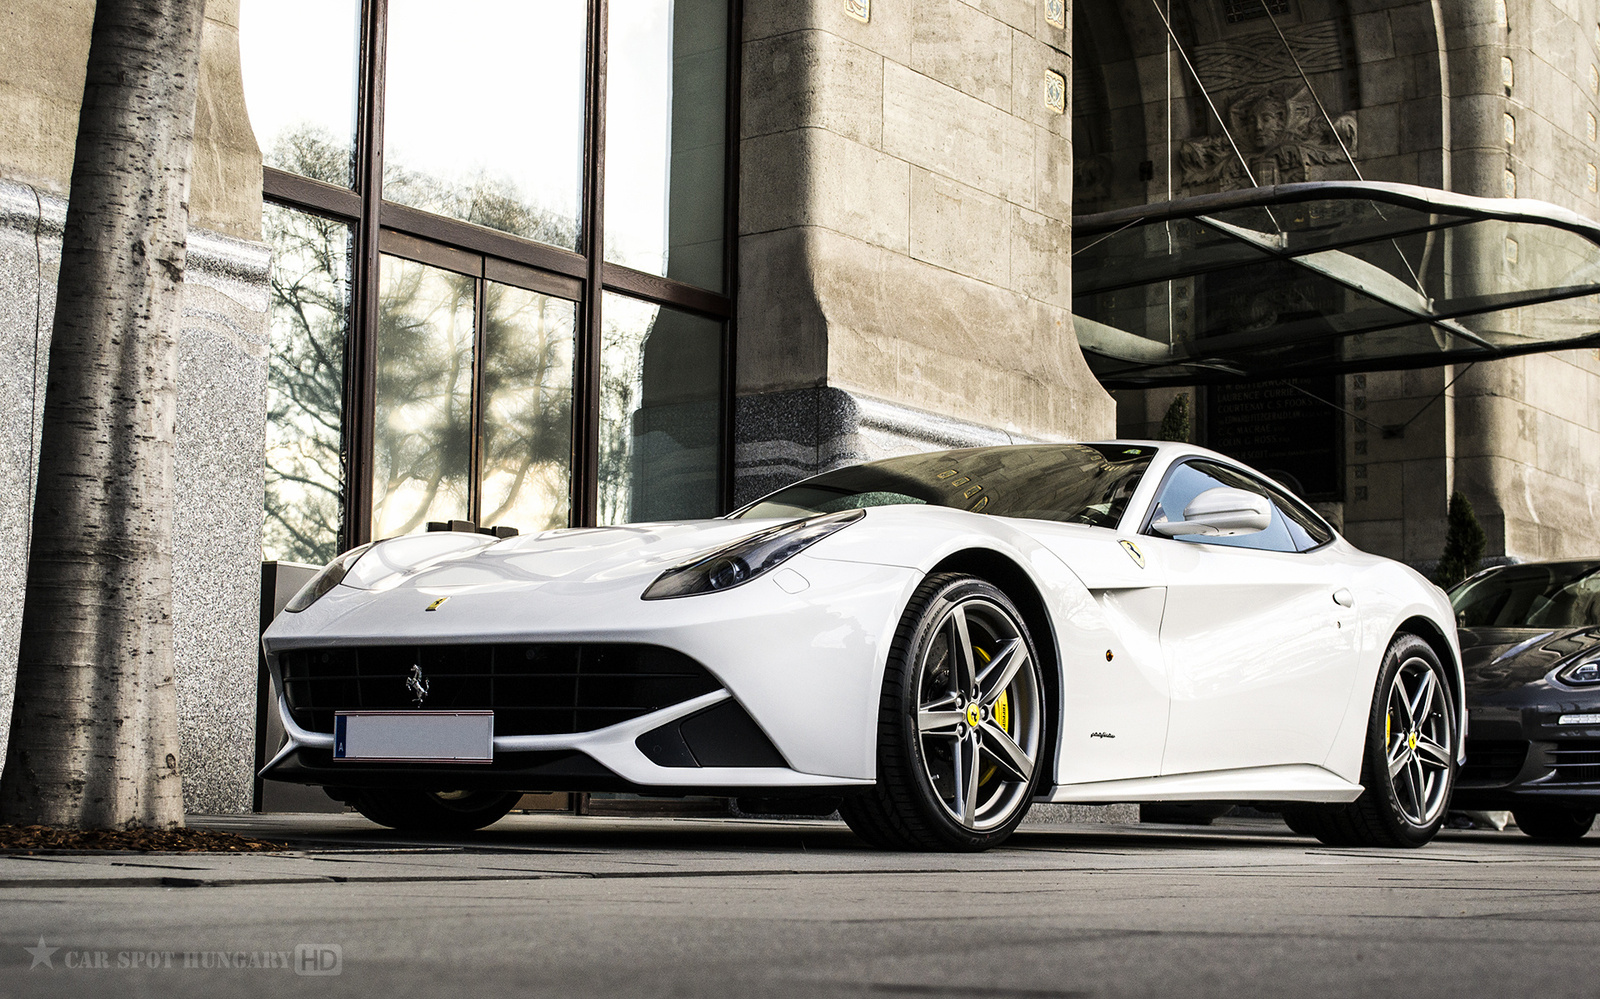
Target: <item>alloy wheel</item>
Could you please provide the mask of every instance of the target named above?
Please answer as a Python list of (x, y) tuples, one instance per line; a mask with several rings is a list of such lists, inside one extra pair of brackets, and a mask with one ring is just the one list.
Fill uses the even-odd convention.
[(1007, 610), (987, 599), (976, 596), (951, 605), (936, 626), (936, 638), (927, 644), (917, 675), (917, 736), (924, 777), (944, 811), (964, 828), (980, 832), (1003, 825), (1031, 796), (1042, 741), (1041, 701), (1038, 671), (1020, 627)]
[(1385, 731), (1385, 760), (1396, 800), (1403, 817), (1415, 826), (1426, 826), (1433, 822), (1447, 806), (1451, 782), (1454, 719), (1447, 694), (1441, 688), (1441, 679), (1432, 664), (1419, 656), (1406, 659), (1394, 674), (1388, 695)]

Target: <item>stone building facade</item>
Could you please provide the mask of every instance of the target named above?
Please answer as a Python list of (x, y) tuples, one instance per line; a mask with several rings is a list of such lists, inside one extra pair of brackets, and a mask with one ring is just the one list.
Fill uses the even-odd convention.
[[(383, 497), (425, 492), (381, 460), (384, 357), (400, 274), (465, 311), (468, 367), (489, 363), (504, 301), (533, 303), (559, 371), (518, 398), (554, 398), (533, 430), (560, 434), (536, 470), (552, 498), (539, 526), (714, 513), (812, 471), (897, 451), (1017, 440), (1151, 436), (1175, 393), (1191, 394), (1205, 436), (1206, 395), (1189, 390), (1106, 392), (1083, 360), (1072, 327), (1072, 217), (1247, 185), (1361, 176), (1494, 197), (1536, 197), (1597, 217), (1595, 116), (1600, 114), (1600, 0), (806, 0), (656, 0), (636, 6), (567, 0), (575, 81), (559, 95), (490, 88), (486, 107), (573, 104), (571, 196), (516, 205), (490, 162), (466, 188), (385, 146), (383, 130), (428, 104), (429, 78), (404, 53), (420, 37), (441, 53), (455, 35), (426, 32), (426, 0), (209, 0), (205, 32), (181, 351), (176, 625), (187, 803), (200, 811), (250, 807), (261, 557), (303, 560), (383, 533)], [(1322, 441), (1336, 486), (1322, 506), (1363, 547), (1420, 564), (1438, 556), (1450, 491), (1472, 498), (1498, 555), (1531, 558), (1600, 550), (1592, 483), (1600, 480), (1600, 358), (1570, 351), (1474, 366), (1345, 376), (1327, 393), (1347, 414)], [(9, 718), (42, 382), (92, 0), (0, 0), (8, 28), (0, 46), (0, 418), (0, 718)], [(322, 256), (281, 252), (270, 265), (315, 285), (340, 358), (294, 387), (327, 389), (329, 434), (317, 440), (282, 420), (288, 338), (314, 331), (281, 322), (282, 284), (270, 281), (269, 250), (305, 219), (319, 220)], [(291, 100), (299, 81), (277, 76), (302, 52), (338, 56), (317, 99), (332, 107), (351, 80), (351, 111), (328, 141), (278, 126), (263, 98)], [(420, 505), (411, 520), (490, 517), (493, 400), (480, 382), (460, 391), (477, 443), (457, 486), (462, 510)], [(299, 548), (272, 505), (285, 475), (270, 456), (287, 449), (327, 476), (322, 513)], [(606, 100), (658, 101), (659, 121), (595, 114)], [(470, 89), (471, 59), (434, 90)], [(371, 97), (385, 58), (394, 106)], [(623, 72), (633, 52), (660, 77)], [(653, 10), (671, 37), (638, 29)], [(653, 209), (624, 195), (654, 187)], [(592, 33), (609, 16), (609, 51)]]
[[(1385, 0), (1278, 0), (1269, 19), (1260, 2), (1173, 3), (1173, 31), (1195, 67), (1192, 74), (1151, 4), (1078, 5), (1075, 50), (1077, 214), (1248, 185), (1194, 76), (1202, 80), (1261, 183), (1355, 178), (1413, 184), (1484, 197), (1530, 197), (1598, 218), (1596, 121), (1600, 100), (1600, 4), (1513, 0), (1420, 3)], [(1600, 357), (1588, 349), (1453, 367), (1344, 376), (1336, 387), (1345, 410), (1340, 494), (1322, 505), (1354, 542), (1370, 550), (1424, 566), (1440, 557), (1449, 495), (1458, 489), (1471, 500), (1489, 536), (1489, 555), (1527, 560), (1600, 553), (1595, 484), (1600, 466)], [(1119, 433), (1135, 436), (1152, 433), (1176, 392), (1118, 392)], [(1487, 246), (1483, 253), (1509, 267), (1537, 267), (1537, 253)], [(1328, 128), (1316, 99), (1327, 107), (1335, 128)]]

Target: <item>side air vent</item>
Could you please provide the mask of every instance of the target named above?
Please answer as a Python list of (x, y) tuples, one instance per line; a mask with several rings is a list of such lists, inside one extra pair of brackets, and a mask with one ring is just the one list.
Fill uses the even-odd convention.
[(738, 702), (731, 698), (685, 718), (658, 727), (639, 737), (635, 743), (644, 755), (659, 766), (680, 768), (787, 767), (787, 763), (770, 740)]

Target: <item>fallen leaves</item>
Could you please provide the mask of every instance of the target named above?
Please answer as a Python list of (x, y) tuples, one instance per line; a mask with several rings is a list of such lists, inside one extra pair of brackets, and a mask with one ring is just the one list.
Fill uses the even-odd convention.
[(182, 827), (167, 829), (134, 828), (85, 830), (35, 825), (24, 826), (0, 824), (0, 852), (31, 852), (37, 850), (125, 851), (187, 853), (233, 853), (288, 850), (287, 844), (250, 838), (227, 832)]

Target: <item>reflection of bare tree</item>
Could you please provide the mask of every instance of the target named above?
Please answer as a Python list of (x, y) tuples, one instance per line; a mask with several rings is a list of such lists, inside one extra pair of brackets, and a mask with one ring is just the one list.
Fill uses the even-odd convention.
[(342, 223), (268, 205), (265, 225), (274, 255), (271, 283), (271, 357), (269, 369), (263, 546), (265, 557), (316, 563), (328, 562), (337, 552), (343, 513), (342, 425), (345, 352), (349, 286), (349, 228)]
[(644, 344), (654, 326), (656, 307), (608, 295), (603, 316), (598, 472), (598, 522), (602, 524), (622, 524), (632, 521), (633, 415), (640, 405)]
[[(349, 227), (304, 213), (268, 206), (267, 227), (275, 256), (272, 290), (273, 355), (270, 376), (265, 547), (269, 557), (321, 562), (335, 555), (342, 521), (344, 352), (348, 319)], [(377, 429), (373, 459), (374, 533), (382, 536), (415, 531), (425, 520), (466, 516), (472, 444), (475, 278), (386, 257), (382, 278), (378, 334)], [(531, 530), (566, 524), (571, 431), (573, 303), (489, 281), (485, 288), (484, 345), (481, 380), (482, 520)], [(457, 186), (390, 164), (384, 177), (387, 198), (555, 245), (575, 244), (575, 223), (522, 201), (510, 184), (482, 175)], [(305, 126), (282, 135), (265, 158), (270, 165), (325, 182), (348, 185), (350, 154), (329, 133)], [(631, 413), (636, 372), (629, 372), (615, 389), (627, 395), (620, 412)], [(626, 438), (610, 447), (619, 475), (626, 475)], [(627, 434), (626, 417), (607, 427)]]
[[(483, 495), (480, 518), (485, 525), (508, 523), (525, 531), (566, 525), (571, 444), (572, 392), (571, 388), (575, 309), (572, 303), (490, 282), (486, 290), (485, 338), (486, 354), (483, 378)], [(528, 502), (548, 496), (544, 511), (528, 509)]]
[(425, 211), (459, 219), (540, 242), (567, 248), (577, 246), (577, 225), (573, 219), (529, 203), (510, 181), (481, 171), (460, 184), (405, 169), (389, 159), (385, 164), (383, 184), (385, 198)]
[(471, 387), (475, 279), (393, 258), (384, 258), (380, 296), (373, 480), (373, 533), (377, 537), (410, 533), (431, 518), (466, 518), (471, 438)]

